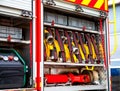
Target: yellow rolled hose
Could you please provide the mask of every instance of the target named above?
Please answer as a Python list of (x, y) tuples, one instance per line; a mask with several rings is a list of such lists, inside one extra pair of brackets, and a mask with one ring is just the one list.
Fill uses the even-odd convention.
[(99, 50), (101, 58), (104, 59), (104, 51), (102, 43), (99, 43)]
[(94, 47), (92, 43), (91, 42), (92, 50), (93, 56), (92, 54), (93, 59), (96, 59), (96, 55)]
[(86, 43), (85, 45), (84, 43), (84, 47), (86, 52), (86, 56), (88, 59), (88, 56), (90, 52), (89, 53), (89, 49)]
[(81, 56), (83, 60), (85, 60), (85, 56), (82, 50), (81, 45), (78, 45), (80, 53)]
[(71, 58), (69, 49), (68, 48), (68, 44), (64, 44), (64, 48), (65, 52), (66, 62), (70, 62)]
[(54, 46), (53, 45), (46, 42), (46, 38), (44, 41), (45, 49), (46, 47), (46, 52), (47, 60), (49, 60), (50, 54), (50, 50), (53, 50), (54, 48)]

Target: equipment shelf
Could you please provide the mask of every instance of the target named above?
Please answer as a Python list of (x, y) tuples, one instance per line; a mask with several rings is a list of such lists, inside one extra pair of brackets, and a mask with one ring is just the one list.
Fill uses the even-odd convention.
[(99, 67), (97, 66), (102, 67), (105, 65), (103, 64), (87, 64), (83, 63), (85, 64), (81, 63), (83, 64), (79, 63), (65, 63), (53, 62), (44, 62), (44, 65), (57, 66), (95, 66)]
[[(21, 40), (15, 39), (11, 39), (9, 43), (17, 43), (26, 44), (30, 44), (30, 40)], [(7, 38), (0, 38), (0, 41), (3, 42), (8, 42)]]
[[(36, 88), (17, 88), (15, 89), (5, 89), (5, 91), (9, 91), (7, 90), (12, 91), (25, 91), (23, 90), (28, 91), (38, 91), (34, 89)], [(0, 91), (2, 91), (1, 89)], [(3, 89), (3, 91), (4, 91), (4, 90)]]
[(83, 29), (81, 28), (77, 28), (75, 27), (62, 25), (58, 24), (54, 24), (54, 26), (51, 25), (51, 23), (44, 22), (44, 26), (49, 26), (53, 27), (66, 29), (79, 31), (84, 32), (92, 33), (99, 34), (101, 33), (99, 31), (91, 30), (87, 30), (87, 29), (83, 31)]
[(44, 91), (74, 91), (87, 90), (99, 90), (97, 89), (101, 90), (105, 90), (106, 88), (106, 86), (104, 85), (80, 85), (78, 86), (64, 86), (50, 87), (46, 87), (45, 86)]

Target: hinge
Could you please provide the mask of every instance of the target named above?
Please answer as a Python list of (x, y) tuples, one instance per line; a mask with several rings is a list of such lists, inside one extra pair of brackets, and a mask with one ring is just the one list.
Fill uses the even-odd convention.
[(76, 5), (75, 7), (75, 11), (80, 12), (84, 12), (83, 8), (79, 5)]
[(107, 17), (107, 13), (102, 11), (100, 11), (100, 17), (102, 18), (106, 18)]
[(32, 17), (32, 12), (30, 11), (22, 10), (21, 15), (21, 16), (26, 17)]
[(55, 6), (56, 5), (54, 1), (55, 0), (46, 0), (46, 4), (48, 5), (52, 5)]

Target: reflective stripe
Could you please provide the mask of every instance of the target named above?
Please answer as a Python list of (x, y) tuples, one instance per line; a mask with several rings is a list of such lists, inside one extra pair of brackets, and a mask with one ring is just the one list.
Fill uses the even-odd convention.
[(80, 3), (84, 5), (90, 5), (88, 4), (92, 1), (90, 0), (84, 0)]
[(108, 0), (105, 0), (105, 5), (104, 3), (105, 10), (108, 10)]
[(104, 3), (104, 0), (99, 0), (95, 3), (94, 7), (96, 8), (100, 8)]
[(69, 0), (67, 1), (73, 2), (77, 1), (75, 0)]
[(100, 9), (101, 10), (108, 11), (108, 0), (66, 0), (64, 1), (68, 1), (73, 3), (87, 6), (91, 8)]

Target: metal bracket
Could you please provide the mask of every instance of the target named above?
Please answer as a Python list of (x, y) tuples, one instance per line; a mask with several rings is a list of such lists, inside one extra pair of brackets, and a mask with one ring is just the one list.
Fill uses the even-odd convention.
[(48, 5), (52, 5), (55, 6), (56, 5), (54, 1), (55, 0), (46, 0), (46, 4)]
[(80, 5), (76, 5), (75, 7), (75, 11), (80, 12), (84, 12), (84, 11)]
[(21, 16), (26, 17), (32, 17), (32, 12), (30, 11), (22, 10), (21, 15)]
[(106, 18), (107, 17), (107, 13), (102, 11), (100, 11), (100, 17), (102, 18)]

